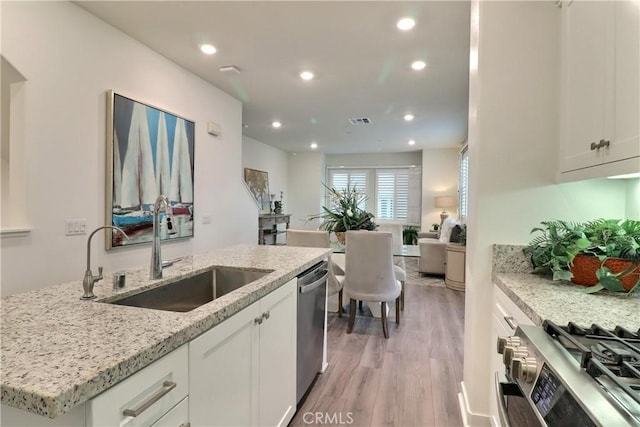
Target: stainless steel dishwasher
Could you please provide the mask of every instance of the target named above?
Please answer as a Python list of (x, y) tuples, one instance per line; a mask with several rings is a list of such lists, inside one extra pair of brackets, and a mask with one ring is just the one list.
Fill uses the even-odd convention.
[(297, 400), (298, 404), (313, 382), (315, 377), (322, 367), (326, 289), (328, 273), (328, 262), (323, 260), (298, 276), (297, 327)]

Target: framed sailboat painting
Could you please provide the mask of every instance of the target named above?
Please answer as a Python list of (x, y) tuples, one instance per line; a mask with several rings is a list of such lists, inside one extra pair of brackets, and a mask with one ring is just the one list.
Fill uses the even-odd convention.
[(127, 233), (128, 239), (107, 228), (106, 249), (151, 242), (153, 233), (153, 213), (155, 201), (161, 194), (169, 199), (173, 227), (172, 234), (167, 231), (165, 211), (159, 213), (160, 239), (193, 238), (194, 188), (194, 145), (195, 123), (177, 115), (116, 93), (111, 89), (107, 94), (107, 154), (106, 209), (107, 223), (119, 227)]

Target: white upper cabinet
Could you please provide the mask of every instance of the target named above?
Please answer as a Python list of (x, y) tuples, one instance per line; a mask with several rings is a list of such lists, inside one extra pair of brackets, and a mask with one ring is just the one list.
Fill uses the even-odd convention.
[(640, 0), (596, 1), (576, 0), (572, 2), (564, 2), (562, 12), (562, 109), (560, 159), (560, 180), (565, 181), (606, 176), (640, 171)]

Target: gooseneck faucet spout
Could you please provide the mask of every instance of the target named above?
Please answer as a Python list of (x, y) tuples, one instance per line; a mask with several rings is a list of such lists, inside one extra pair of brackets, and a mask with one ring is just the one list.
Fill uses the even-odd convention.
[(128, 238), (127, 234), (123, 230), (116, 226), (106, 225), (97, 228), (90, 234), (87, 240), (87, 260), (86, 269), (83, 281), (83, 289), (84, 293), (81, 299), (88, 300), (96, 298), (93, 292), (93, 290), (95, 283), (103, 278), (102, 273), (103, 269), (102, 265), (98, 267), (98, 275), (93, 277), (91, 270), (91, 241), (93, 236), (100, 230), (110, 228), (118, 231), (122, 233), (127, 240)]
[(176, 232), (173, 225), (171, 207), (168, 198), (163, 195), (159, 195), (154, 203), (153, 212), (153, 228), (152, 247), (150, 271), (150, 279), (159, 279), (163, 277), (162, 272), (161, 250), (160, 237), (160, 222), (159, 215), (162, 210), (165, 212), (165, 218), (167, 226), (167, 230), (168, 234), (175, 234)]

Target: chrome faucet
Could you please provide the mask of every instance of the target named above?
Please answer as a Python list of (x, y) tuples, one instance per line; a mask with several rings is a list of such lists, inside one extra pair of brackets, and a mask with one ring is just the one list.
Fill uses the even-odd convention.
[(94, 277), (91, 271), (91, 238), (100, 230), (110, 228), (118, 231), (122, 233), (127, 240), (128, 238), (127, 234), (123, 230), (116, 226), (108, 225), (107, 225), (96, 228), (89, 236), (87, 242), (87, 262), (86, 269), (83, 281), (83, 289), (84, 293), (81, 299), (88, 300), (96, 298), (93, 292), (93, 289), (96, 282), (103, 279), (102, 272), (104, 267), (100, 266), (98, 268), (98, 275)]
[(171, 207), (168, 198), (163, 195), (159, 195), (154, 203), (153, 212), (153, 228), (152, 247), (150, 271), (150, 279), (158, 279), (162, 278), (161, 243), (160, 245), (160, 227), (159, 214), (161, 210), (164, 210), (168, 234), (177, 234), (173, 222)]

